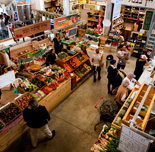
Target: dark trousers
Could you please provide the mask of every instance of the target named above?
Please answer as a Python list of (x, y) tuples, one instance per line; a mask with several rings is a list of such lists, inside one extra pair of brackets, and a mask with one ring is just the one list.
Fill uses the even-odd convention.
[(124, 69), (125, 67), (125, 65), (120, 65), (118, 62), (117, 67), (117, 69)]
[(121, 109), (122, 105), (120, 105), (116, 100), (117, 108), (118, 106), (118, 111)]
[(98, 80), (102, 79), (101, 78), (100, 73), (101, 69), (100, 66), (93, 66), (94, 77), (94, 81), (96, 81), (96, 74), (98, 70)]
[(111, 92), (111, 84), (112, 86), (112, 90), (116, 88), (116, 83), (114, 79), (108, 79), (108, 92)]

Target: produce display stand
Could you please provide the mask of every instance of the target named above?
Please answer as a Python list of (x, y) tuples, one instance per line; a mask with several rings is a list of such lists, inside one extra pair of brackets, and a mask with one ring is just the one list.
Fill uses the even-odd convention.
[[(84, 52), (82, 53), (78, 53), (80, 52), (76, 53), (76, 54), (72, 56), (68, 56), (67, 59), (62, 60), (61, 58), (60, 60), (60, 58), (56, 60), (56, 64), (59, 65), (64, 68), (70, 72), (71, 72), (75, 73), (73, 74), (76, 75), (76, 82), (77, 82), (83, 77), (88, 74), (91, 70), (91, 67), (89, 66), (90, 64), (88, 60), (89, 60), (89, 58)], [(80, 73), (77, 73), (77, 69), (79, 72), (79, 68), (82, 66), (84, 65), (87, 69), (88, 70), (83, 73), (82, 71), (82, 75), (77, 75)], [(84, 58), (81, 62), (80, 59), (78, 57), (80, 55)], [(71, 64), (71, 59), (74, 63), (73, 64), (75, 63), (77, 65), (73, 66)], [(76, 61), (74, 60), (75, 58), (76, 60)]]
[[(58, 103), (62, 99), (68, 94), (70, 93), (71, 89), (71, 78), (68, 79), (61, 83), (57, 89), (51, 92), (38, 102), (40, 103), (38, 104), (44, 105), (47, 109), (48, 111)], [(7, 131), (3, 133), (0, 137), (0, 152), (4, 151), (8, 146), (12, 143), (20, 136), (26, 131), (28, 130), (28, 128), (25, 121), (22, 119)]]
[[(139, 129), (142, 129), (140, 130), (145, 131), (146, 126), (151, 113), (151, 109), (152, 110), (155, 98), (155, 88), (153, 87), (152, 87), (145, 101), (143, 107), (144, 105), (144, 109), (141, 109), (140, 114), (139, 112), (139, 117), (137, 117), (136, 121)], [(138, 106), (138, 105), (141, 101), (143, 98), (146, 91), (148, 87), (148, 85), (144, 83), (143, 83), (138, 92), (136, 96), (133, 100), (124, 117), (123, 120), (122, 120), (125, 125), (129, 126), (129, 120), (132, 119), (136, 111), (137, 110), (136, 105)]]
[[(127, 102), (128, 104), (128, 100), (133, 96), (134, 96), (135, 90), (136, 91), (138, 91), (138, 88), (134, 87), (134, 88), (126, 100), (117, 114), (112, 123), (112, 127), (113, 126), (119, 130), (121, 130), (121, 126), (120, 126), (116, 124), (115, 123), (117, 118), (120, 117), (120, 113), (123, 109), (124, 111), (124, 108), (126, 104)], [(123, 120), (124, 116), (123, 116), (121, 116)], [(125, 113), (123, 114), (125, 115)], [(134, 98), (135, 98), (136, 97), (134, 97)], [(123, 123), (123, 122), (122, 121), (122, 123)]]

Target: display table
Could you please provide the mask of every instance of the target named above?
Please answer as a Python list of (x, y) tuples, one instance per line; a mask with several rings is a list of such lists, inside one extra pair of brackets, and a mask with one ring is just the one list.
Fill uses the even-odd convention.
[[(58, 88), (54, 91), (51, 92), (42, 99), (39, 102), (40, 105), (44, 105), (47, 109), (49, 111), (53, 107), (68, 94), (70, 93), (71, 89), (71, 77), (60, 84)], [(19, 122), (18, 122), (8, 130), (2, 134), (0, 136), (0, 152), (4, 151), (8, 146), (12, 143), (20, 136), (26, 131), (28, 130), (28, 128), (24, 120), (19, 119)], [(15, 122), (13, 121), (10, 125)], [(20, 117), (22, 117), (21, 115)]]

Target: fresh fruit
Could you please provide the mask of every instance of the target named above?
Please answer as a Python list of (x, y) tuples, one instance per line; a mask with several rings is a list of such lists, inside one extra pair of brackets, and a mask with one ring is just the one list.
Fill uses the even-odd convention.
[(70, 64), (66, 63), (64, 64), (64, 68), (70, 72), (73, 70), (69, 65)]
[(28, 106), (29, 102), (29, 100), (32, 96), (29, 94), (30, 95), (26, 95), (24, 96), (20, 99), (16, 101), (16, 105), (17, 103), (19, 107), (23, 110)]
[(7, 108), (6, 106), (5, 108), (1, 110), (0, 114), (0, 118), (2, 119), (4, 123), (8, 125), (8, 124), (12, 122), (12, 120), (13, 120), (18, 117), (21, 113), (21, 111), (14, 103), (10, 103)]
[(45, 82), (42, 81), (35, 77), (36, 78), (31, 79), (31, 83), (32, 83), (39, 87), (39, 88), (43, 88), (41, 87), (45, 86)]

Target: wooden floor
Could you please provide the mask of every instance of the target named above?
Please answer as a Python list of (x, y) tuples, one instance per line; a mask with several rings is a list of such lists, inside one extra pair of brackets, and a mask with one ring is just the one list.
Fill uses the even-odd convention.
[(0, 107), (1, 107), (9, 102), (15, 100), (13, 99), (17, 97), (17, 94), (13, 94), (13, 92), (14, 88), (12, 86), (11, 90), (7, 91), (3, 91), (2, 89), (2, 93), (0, 101)]

